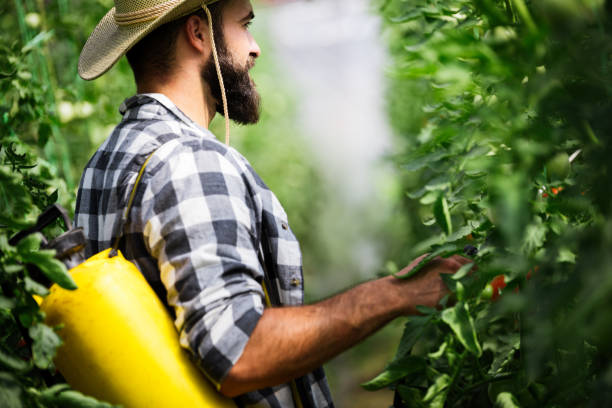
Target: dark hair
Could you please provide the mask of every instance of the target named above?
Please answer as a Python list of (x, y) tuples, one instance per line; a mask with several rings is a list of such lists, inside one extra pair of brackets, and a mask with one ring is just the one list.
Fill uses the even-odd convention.
[[(129, 50), (126, 54), (127, 60), (133, 71), (136, 81), (147, 76), (156, 76), (163, 77), (168, 75), (172, 71), (175, 61), (175, 47), (179, 31), (190, 16), (197, 15), (205, 21), (208, 21), (204, 10), (200, 9), (199, 10), (173, 21), (167, 23), (157, 28), (142, 39)], [(218, 44), (223, 42), (222, 24), (221, 17), (222, 5), (227, 2), (221, 0), (207, 6), (211, 13), (215, 40)]]

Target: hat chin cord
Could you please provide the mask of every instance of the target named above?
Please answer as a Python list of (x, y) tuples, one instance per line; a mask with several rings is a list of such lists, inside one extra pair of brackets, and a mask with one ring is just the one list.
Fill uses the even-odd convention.
[(216, 70), (221, 92), (222, 101), (225, 120), (225, 143), (228, 147), (230, 143), (230, 124), (229, 119), (227, 99), (222, 75), (216, 47), (215, 43), (213, 27), (212, 22), (212, 17), (210, 12), (208, 8), (204, 2), (202, 4), (202, 8), (205, 12), (207, 16), (208, 24), (210, 32), (211, 48)]

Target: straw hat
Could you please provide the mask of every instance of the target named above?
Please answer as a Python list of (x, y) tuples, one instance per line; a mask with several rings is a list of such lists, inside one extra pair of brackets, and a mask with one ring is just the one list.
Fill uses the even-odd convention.
[(92, 80), (107, 72), (126, 52), (140, 40), (159, 26), (193, 12), (203, 5), (210, 4), (218, 0), (114, 0), (115, 6), (104, 17), (96, 27), (85, 44), (79, 58), (78, 71), (80, 76), (86, 80)]

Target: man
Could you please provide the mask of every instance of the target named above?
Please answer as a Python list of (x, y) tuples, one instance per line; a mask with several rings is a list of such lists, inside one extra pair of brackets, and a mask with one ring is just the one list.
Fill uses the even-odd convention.
[[(206, 5), (200, 0), (155, 0), (141, 1), (115, 0), (115, 6), (95, 29), (81, 53), (79, 72), (85, 80), (104, 74), (125, 52), (134, 72), (138, 94), (122, 103), (123, 120), (90, 160), (83, 175), (77, 201), (76, 222), (88, 235), (90, 254), (109, 248), (116, 237), (121, 236), (121, 251), (135, 262), (156, 292), (173, 313), (182, 345), (194, 352), (204, 372), (223, 394), (234, 398), (239, 406), (276, 407), (333, 407), (333, 403), (321, 365), (400, 315), (416, 314), (416, 305), (435, 306), (447, 292), (439, 274), (453, 272), (468, 261), (460, 257), (434, 260), (412, 279), (404, 280), (388, 277), (368, 282), (316, 304), (304, 305), (300, 250), (280, 203), (239, 152), (217, 141), (207, 128), (216, 111), (240, 123), (255, 123), (259, 115), (259, 97), (248, 73), (261, 51), (247, 28), (254, 16), (250, 0), (224, 0)], [(150, 159), (137, 188), (133, 207), (124, 226), (122, 216), (139, 171), (149, 155)]]

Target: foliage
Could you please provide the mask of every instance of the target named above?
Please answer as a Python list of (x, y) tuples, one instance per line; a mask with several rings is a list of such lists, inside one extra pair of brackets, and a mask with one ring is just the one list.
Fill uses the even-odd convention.
[[(0, 204), (0, 325), (4, 328), (0, 337), (0, 405), (7, 407), (35, 406), (40, 407), (79, 406), (109, 406), (70, 390), (65, 384), (46, 387), (61, 381), (61, 377), (56, 375), (52, 360), (61, 341), (55, 329), (44, 324), (44, 316), (35, 300), (34, 296), (47, 296), (47, 283), (54, 282), (67, 289), (76, 289), (75, 284), (62, 263), (54, 258), (54, 251), (41, 249), (42, 235), (31, 235), (12, 246), (8, 240), (17, 230), (30, 226), (41, 210), (58, 201), (59, 192), (70, 202), (65, 183), (58, 177), (55, 166), (39, 157), (40, 149), (45, 149), (58, 129), (58, 117), (45, 108), (52, 104), (48, 86), (41, 80), (40, 69), (35, 54), (51, 38), (51, 33), (43, 31), (29, 40), (24, 46), (19, 41), (7, 42), (4, 36), (0, 49), (0, 92), (2, 103), (0, 107)], [(62, 226), (56, 225), (46, 232), (52, 236), (61, 230)]]
[(428, 237), (414, 249), (442, 256), (466, 252), (479, 268), (471, 272), (467, 268), (446, 280), (455, 303), (443, 299), (444, 310), (421, 309), (422, 316), (409, 319), (394, 360), (381, 375), (364, 385), (368, 390), (390, 386), (396, 390), (396, 406), (551, 406), (609, 406), (612, 397), (611, 330), (606, 316), (612, 297), (610, 193), (610, 135), (612, 23), (609, 4), (601, 0), (541, 0), (533, 3), (520, 0), (388, 0), (381, 5), (394, 62), (389, 96), (391, 117), (405, 151), (394, 158), (404, 171), (408, 202), (414, 220), (429, 227)]

